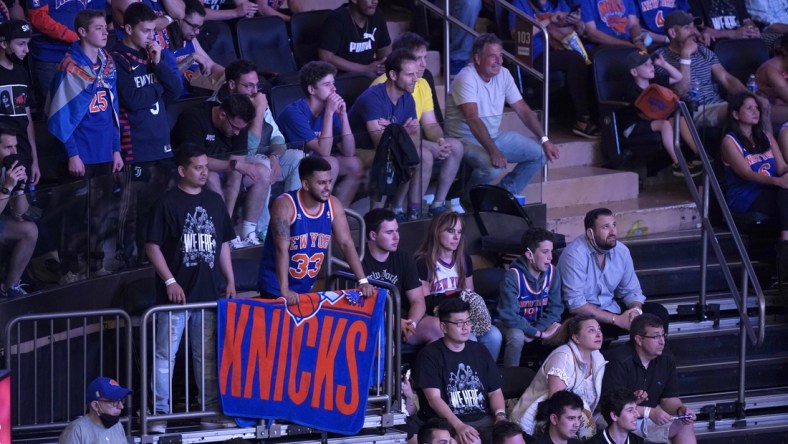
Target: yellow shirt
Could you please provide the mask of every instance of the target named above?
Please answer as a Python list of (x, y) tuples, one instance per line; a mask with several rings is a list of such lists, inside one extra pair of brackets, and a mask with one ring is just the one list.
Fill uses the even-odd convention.
[[(427, 81), (423, 78), (419, 78), (414, 88), (413, 97), (415, 102), (417, 118), (420, 120), (423, 112), (434, 111), (434, 106), (432, 98), (432, 91)], [(370, 86), (373, 86), (385, 82), (386, 78), (385, 73), (374, 80)]]

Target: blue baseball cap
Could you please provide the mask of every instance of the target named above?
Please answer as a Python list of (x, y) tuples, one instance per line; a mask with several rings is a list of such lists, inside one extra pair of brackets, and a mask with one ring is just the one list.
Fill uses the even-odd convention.
[(132, 390), (119, 386), (121, 385), (115, 380), (107, 377), (98, 377), (89, 384), (87, 388), (86, 398), (88, 403), (98, 399), (113, 401), (123, 400), (127, 395), (133, 393)]

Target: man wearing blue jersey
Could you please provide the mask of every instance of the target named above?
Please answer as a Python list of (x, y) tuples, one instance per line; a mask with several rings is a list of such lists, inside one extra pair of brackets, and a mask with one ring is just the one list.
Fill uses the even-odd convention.
[(328, 246), (332, 240), (332, 232), (336, 235), (338, 244), (353, 273), (358, 279), (359, 286), (364, 296), (370, 296), (374, 290), (367, 280), (350, 234), (344, 208), (337, 198), (331, 195), (332, 181), (330, 164), (322, 157), (307, 157), (301, 161), (299, 167), (302, 189), (282, 194), (274, 201), (269, 228), (273, 241), (266, 241), (261, 259), (258, 287), (263, 298), (275, 298), (284, 297), (289, 306), (298, 303), (299, 293), (310, 293), (325, 260)]

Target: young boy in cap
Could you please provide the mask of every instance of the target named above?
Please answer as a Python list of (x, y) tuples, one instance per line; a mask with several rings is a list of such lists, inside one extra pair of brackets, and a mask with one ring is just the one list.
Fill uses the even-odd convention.
[(17, 135), (17, 153), (21, 163), (26, 169), (29, 180), (28, 184), (36, 184), (40, 177), (40, 171), (35, 140), (35, 135), (31, 115), (31, 93), (28, 73), (23, 65), (23, 61), (29, 52), (29, 44), (32, 34), (32, 26), (24, 20), (11, 20), (0, 25), (0, 125), (13, 129)]
[(108, 377), (98, 377), (87, 386), (86, 399), (88, 412), (70, 423), (59, 437), (59, 444), (91, 444), (95, 443), (112, 444), (123, 444), (127, 443), (125, 432), (122, 425), (119, 421), (121, 413), (124, 407), (124, 401), (127, 396), (132, 394), (132, 390), (120, 386), (118, 382)]
[[(629, 71), (631, 77), (627, 83), (624, 100), (633, 104), (646, 88), (652, 83), (667, 87), (682, 80), (682, 74), (674, 67), (667, 63), (661, 55), (651, 56), (646, 52), (636, 50), (627, 55), (625, 64)], [(673, 130), (674, 124), (672, 118), (665, 120), (656, 120), (650, 119), (641, 113), (635, 106), (631, 106), (621, 113), (620, 127), (624, 129), (623, 134), (625, 138), (629, 139), (655, 132), (660, 134), (663, 146), (672, 160), (672, 175), (681, 177), (683, 175), (678, 163), (673, 144), (674, 135)], [(692, 151), (697, 154), (697, 149), (686, 125), (682, 118), (680, 127), (682, 138)], [(694, 177), (701, 174), (701, 170), (692, 163), (688, 163), (689, 174)], [(655, 66), (664, 69), (668, 76), (655, 74)]]

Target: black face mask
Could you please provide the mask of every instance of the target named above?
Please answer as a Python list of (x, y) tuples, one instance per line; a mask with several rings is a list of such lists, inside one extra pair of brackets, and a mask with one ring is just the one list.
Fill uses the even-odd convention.
[(98, 415), (100, 420), (105, 428), (109, 429), (119, 422), (120, 418), (120, 416), (116, 416), (103, 413)]

